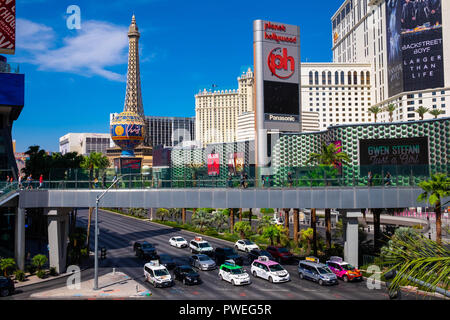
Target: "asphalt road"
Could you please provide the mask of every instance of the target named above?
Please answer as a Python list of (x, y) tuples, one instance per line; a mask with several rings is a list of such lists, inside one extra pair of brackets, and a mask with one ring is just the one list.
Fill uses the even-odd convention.
[[(182, 236), (189, 241), (194, 237), (192, 233), (171, 228), (99, 210), (99, 224), (100, 228), (99, 241), (99, 247), (106, 247), (108, 251), (106, 260), (100, 260), (100, 274), (111, 272), (113, 267), (117, 270), (127, 274), (143, 286), (151, 290), (153, 294), (151, 299), (170, 300), (220, 300), (224, 299), (231, 300), (253, 299), (258, 300), (317, 300), (330, 299), (353, 300), (387, 300), (388, 296), (385, 288), (378, 290), (368, 290), (365, 282), (347, 283), (340, 281), (338, 285), (332, 286), (321, 286), (314, 282), (298, 278), (296, 265), (284, 265), (290, 274), (291, 282), (278, 284), (272, 284), (265, 280), (251, 276), (252, 285), (233, 287), (230, 283), (219, 280), (218, 270), (210, 271), (199, 271), (203, 283), (195, 286), (186, 286), (177, 281), (172, 288), (156, 288), (144, 281), (143, 272), (144, 262), (135, 256), (133, 249), (134, 241), (145, 240), (154, 244), (158, 252), (172, 255), (177, 263), (187, 264), (188, 258), (191, 254), (189, 249), (180, 249), (170, 246), (168, 242), (169, 238), (176, 235)], [(67, 278), (62, 278), (39, 284), (28, 286), (20, 289), (9, 299), (28, 299), (32, 293), (64, 286)], [(87, 210), (78, 210), (78, 225), (87, 225)], [(227, 242), (211, 238), (205, 237), (213, 247), (232, 246)], [(82, 272), (82, 277), (93, 277), (93, 268)], [(403, 298), (418, 299), (424, 299), (413, 295), (409, 296), (403, 295)], [(250, 273), (250, 266), (246, 263), (244, 267)], [(92, 232), (91, 248), (94, 245)]]

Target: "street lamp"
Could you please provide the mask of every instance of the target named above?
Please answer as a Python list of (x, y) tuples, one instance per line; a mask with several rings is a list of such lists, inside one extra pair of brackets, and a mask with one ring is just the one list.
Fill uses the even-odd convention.
[[(112, 187), (116, 185), (117, 182), (121, 179), (128, 176), (139, 175), (137, 174), (131, 173), (133, 174), (127, 174), (117, 177), (113, 182), (110, 187), (105, 190), (102, 194), (96, 196), (95, 222), (95, 252), (94, 279), (94, 290), (98, 290), (98, 210), (99, 202), (103, 197)], [(145, 172), (140, 175), (146, 175), (146, 176), (150, 174), (149, 172)]]

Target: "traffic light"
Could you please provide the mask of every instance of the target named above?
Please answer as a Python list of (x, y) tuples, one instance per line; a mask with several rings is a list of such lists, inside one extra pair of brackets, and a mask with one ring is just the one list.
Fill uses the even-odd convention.
[(101, 250), (101, 256), (100, 258), (102, 259), (106, 259), (107, 249), (104, 247), (102, 247)]

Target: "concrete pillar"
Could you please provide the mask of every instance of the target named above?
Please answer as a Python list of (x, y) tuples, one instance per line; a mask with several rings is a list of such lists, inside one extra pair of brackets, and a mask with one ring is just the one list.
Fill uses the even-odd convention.
[(48, 229), (49, 251), (49, 261), (50, 267), (54, 267), (58, 273), (64, 273), (66, 269), (67, 252), (68, 236), (68, 226), (69, 228), (68, 214), (69, 210), (65, 209), (48, 209), (46, 213), (48, 221)]
[(20, 270), (24, 270), (25, 266), (25, 208), (17, 208), (15, 223), (15, 258), (17, 265)]
[(358, 236), (358, 218), (363, 216), (359, 210), (355, 212), (345, 212), (344, 215), (343, 227), (344, 229), (344, 242), (345, 240), (344, 249), (344, 260), (349, 263), (358, 268), (358, 253), (359, 249)]

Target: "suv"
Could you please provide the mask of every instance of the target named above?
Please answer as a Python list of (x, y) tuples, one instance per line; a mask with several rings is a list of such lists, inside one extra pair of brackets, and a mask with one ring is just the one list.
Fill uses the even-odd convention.
[(266, 250), (279, 262), (288, 262), (292, 261), (293, 257), (293, 254), (289, 252), (289, 250), (283, 247), (268, 246)]
[(167, 254), (162, 254), (158, 255), (159, 264), (164, 266), (168, 269), (171, 270), (175, 268), (176, 266), (176, 264), (172, 256), (171, 256)]
[(250, 264), (261, 256), (265, 256), (270, 260), (275, 261), (275, 259), (268, 251), (264, 250), (262, 250), (254, 249), (249, 252), (247, 258)]
[(135, 255), (142, 259), (151, 260), (155, 258), (156, 258), (157, 254), (156, 249), (152, 244), (145, 241), (143, 242), (136, 242), (134, 243), (134, 247)]
[(242, 266), (243, 264), (243, 258), (238, 255), (233, 248), (216, 248), (215, 251), (215, 260), (217, 265), (223, 264), (226, 260), (232, 260), (238, 265)]
[(290, 277), (288, 272), (279, 264), (276, 262), (269, 260), (269, 258), (265, 256), (261, 256), (256, 260), (252, 263), (251, 272), (254, 277), (260, 277), (267, 280), (272, 283), (277, 283), (290, 281)]
[(189, 246), (191, 250), (192, 253), (199, 254), (205, 254), (210, 255), (212, 254), (214, 249), (213, 249), (207, 241), (205, 241), (200, 237), (195, 237), (194, 239), (190, 241)]
[(338, 284), (337, 277), (325, 264), (321, 264), (317, 258), (306, 258), (306, 260), (300, 261), (298, 267), (298, 271), (300, 279), (309, 279), (317, 282), (321, 285), (328, 284)]
[(154, 260), (144, 265), (144, 274), (145, 280), (152, 284), (155, 287), (168, 287), (173, 285), (174, 283), (170, 274), (166, 267), (160, 265), (158, 261)]
[(339, 257), (332, 256), (329, 261), (326, 262), (327, 265), (332, 272), (339, 278), (343, 280), (346, 282), (354, 280), (362, 280), (362, 275), (361, 271), (355, 268), (355, 267), (348, 263), (343, 261), (343, 259)]
[(255, 249), (259, 249), (258, 245), (257, 245), (253, 242), (247, 239), (242, 239), (244, 240), (238, 240), (235, 244), (235, 249), (247, 252), (251, 252), (250, 251)]
[(183, 266), (177, 266), (174, 271), (174, 276), (175, 280), (181, 280), (184, 285), (193, 284), (200, 284), (201, 280), (199, 274), (192, 269), (192, 267), (185, 265), (181, 265)]
[(222, 280), (228, 281), (234, 285), (239, 285), (250, 284), (251, 280), (249, 274), (245, 272), (245, 271), (242, 267), (237, 265), (232, 261), (225, 261), (225, 263), (224, 264), (220, 266), (219, 277)]
[(0, 276), (0, 297), (5, 297), (12, 294), (15, 290), (14, 281), (7, 277)]

